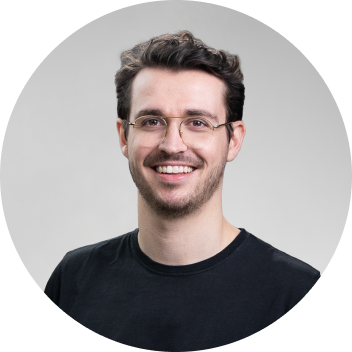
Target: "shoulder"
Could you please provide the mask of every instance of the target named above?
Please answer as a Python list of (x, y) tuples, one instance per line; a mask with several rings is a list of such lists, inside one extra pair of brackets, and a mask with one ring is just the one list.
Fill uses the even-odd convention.
[(88, 263), (97, 263), (103, 261), (111, 261), (122, 252), (123, 252), (128, 248), (130, 239), (133, 234), (136, 230), (125, 234), (111, 239), (106, 240), (93, 244), (84, 246), (67, 252), (60, 263), (62, 270), (69, 269), (70, 271), (84, 267), (86, 267)]
[(111, 264), (119, 259), (130, 255), (129, 249), (132, 236), (137, 230), (131, 232), (108, 240), (78, 248), (68, 252), (57, 266), (50, 277), (45, 288), (46, 295), (56, 304), (60, 306), (63, 310), (69, 309), (73, 297), (76, 297), (79, 291), (85, 288), (89, 291), (90, 287), (89, 281), (93, 282), (107, 272)]
[(253, 266), (275, 287), (285, 290), (286, 289), (290, 292), (295, 293), (299, 296), (305, 295), (312, 287), (320, 277), (320, 272), (308, 264), (299, 259), (292, 256), (276, 248), (253, 235), (248, 233), (246, 244), (249, 256)]

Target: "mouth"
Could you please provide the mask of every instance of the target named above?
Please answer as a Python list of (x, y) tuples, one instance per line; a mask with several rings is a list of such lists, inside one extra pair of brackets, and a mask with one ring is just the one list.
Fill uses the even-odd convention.
[(195, 172), (198, 168), (188, 166), (174, 165), (157, 165), (151, 168), (155, 173), (155, 174), (160, 181), (168, 183), (174, 183), (183, 182), (190, 178)]
[(186, 166), (165, 165), (164, 165), (162, 166), (156, 166), (152, 168), (158, 173), (161, 174), (187, 174), (192, 172), (196, 169), (194, 167)]

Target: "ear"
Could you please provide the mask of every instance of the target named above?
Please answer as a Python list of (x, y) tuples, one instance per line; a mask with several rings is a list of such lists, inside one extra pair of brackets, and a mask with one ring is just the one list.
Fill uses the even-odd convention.
[(245, 131), (246, 131), (244, 123), (241, 121), (234, 121), (236, 122), (232, 123), (233, 130), (230, 141), (228, 149), (227, 161), (229, 162), (233, 161), (239, 152), (245, 135)]
[(117, 129), (119, 137), (120, 146), (123, 154), (126, 158), (128, 158), (128, 154), (127, 141), (125, 137), (124, 122), (125, 121), (120, 118), (118, 118), (117, 121)]

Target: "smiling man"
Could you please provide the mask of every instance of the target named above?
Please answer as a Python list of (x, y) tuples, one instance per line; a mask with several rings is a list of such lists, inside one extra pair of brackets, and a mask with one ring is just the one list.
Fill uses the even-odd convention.
[(117, 128), (122, 152), (129, 162), (130, 172), (138, 190), (138, 229), (121, 236), (69, 252), (55, 270), (48, 282), (45, 292), (60, 308), (83, 325), (100, 334), (113, 340), (140, 348), (169, 351), (198, 350), (216, 347), (242, 339), (268, 326), (296, 305), (319, 279), (319, 272), (307, 264), (280, 251), (244, 230), (234, 227), (223, 217), (221, 197), (225, 163), (233, 161), (240, 150), (245, 133), (242, 117), (244, 98), (243, 78), (238, 56), (212, 49), (186, 31), (174, 35), (163, 35), (138, 45), (122, 54), (122, 66), (116, 75), (118, 114)]

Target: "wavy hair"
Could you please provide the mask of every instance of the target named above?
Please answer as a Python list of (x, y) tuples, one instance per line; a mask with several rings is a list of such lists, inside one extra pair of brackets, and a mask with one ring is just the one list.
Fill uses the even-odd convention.
[[(130, 50), (124, 51), (121, 55), (121, 67), (117, 72), (115, 76), (116, 93), (118, 101), (117, 106), (117, 116), (128, 121), (130, 113), (132, 83), (135, 76), (144, 68), (158, 68), (167, 69), (172, 71), (193, 70), (202, 70), (211, 74), (219, 78), (225, 83), (226, 89), (225, 93), (226, 117), (226, 122), (230, 122), (242, 120), (245, 91), (239, 57), (222, 50), (217, 50), (206, 45), (201, 40), (196, 38), (188, 31), (183, 30), (175, 34), (165, 34), (151, 39), (135, 46)], [(231, 125), (226, 125), (229, 139), (233, 130)]]

